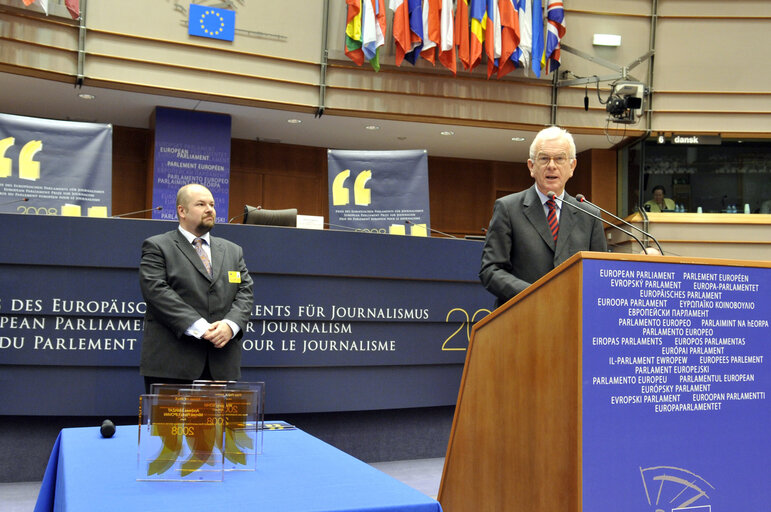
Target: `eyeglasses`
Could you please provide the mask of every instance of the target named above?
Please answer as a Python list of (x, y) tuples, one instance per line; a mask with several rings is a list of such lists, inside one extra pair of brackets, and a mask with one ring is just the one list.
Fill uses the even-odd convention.
[(537, 154), (535, 161), (541, 166), (546, 166), (552, 161), (558, 166), (565, 165), (568, 161), (573, 159), (564, 154), (557, 155), (555, 156), (551, 156), (543, 154)]

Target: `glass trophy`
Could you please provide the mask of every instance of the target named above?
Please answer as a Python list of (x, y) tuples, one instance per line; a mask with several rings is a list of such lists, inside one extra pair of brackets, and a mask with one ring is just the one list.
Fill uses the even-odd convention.
[(183, 481), (200, 482), (223, 481), (225, 468), (223, 444), (226, 419), (226, 400), (223, 394), (204, 389), (186, 388), (177, 386), (157, 385), (155, 394), (140, 396), (137, 481)]
[(224, 462), (226, 471), (254, 471), (256, 467), (256, 457), (262, 453), (262, 441), (264, 418), (264, 403), (265, 387), (264, 382), (239, 382), (231, 381), (224, 383), (220, 381), (195, 381), (194, 386), (220, 394), (225, 398)]
[[(233, 411), (238, 415), (233, 418), (234, 433), (238, 439), (244, 440), (249, 439), (255, 457), (262, 454), (263, 448), (264, 414), (264, 406), (265, 386), (264, 382), (236, 382), (228, 385), (228, 391), (229, 403), (233, 403)], [(254, 469), (254, 466), (250, 465), (250, 469)]]

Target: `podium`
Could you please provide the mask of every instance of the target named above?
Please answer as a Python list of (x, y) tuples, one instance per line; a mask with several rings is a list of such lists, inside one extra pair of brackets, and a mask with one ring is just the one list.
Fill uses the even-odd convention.
[(767, 399), (770, 388), (771, 262), (743, 261), (583, 252), (575, 255), (474, 326), (462, 378), (438, 498), (444, 511), (661, 511), (762, 510), (771, 502), (767, 465), (771, 457), (771, 408)]

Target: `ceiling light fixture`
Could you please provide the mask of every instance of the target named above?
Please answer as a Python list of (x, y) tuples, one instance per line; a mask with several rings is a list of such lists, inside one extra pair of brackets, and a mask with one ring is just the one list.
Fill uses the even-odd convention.
[(520, 137), (514, 136), (516, 137), (511, 137), (511, 140), (515, 142), (524, 142), (526, 139), (524, 137)]
[(380, 126), (374, 125), (368, 125), (364, 127), (366, 128), (364, 129), (374, 131), (380, 129)]
[(448, 131), (444, 131), (440, 132), (440, 135), (447, 136), (452, 136), (455, 134), (454, 131), (452, 131), (446, 130)]
[(91, 94), (87, 93), (80, 93), (79, 92), (78, 97), (84, 100), (91, 100), (95, 99), (95, 96)]
[(302, 120), (293, 118), (294, 119), (289, 119), (286, 121), (290, 124), (298, 124), (302, 123)]

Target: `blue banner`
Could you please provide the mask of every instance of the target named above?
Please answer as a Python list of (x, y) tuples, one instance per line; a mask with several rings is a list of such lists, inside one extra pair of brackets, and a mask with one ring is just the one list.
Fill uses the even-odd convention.
[(742, 267), (584, 260), (583, 335), (583, 510), (697, 511), (765, 510), (771, 500), (771, 489), (768, 485), (768, 462), (771, 458), (771, 414), (767, 395), (771, 388), (769, 325), (771, 318), (771, 269)]
[[(472, 325), (490, 313), (488, 296), (475, 274), (482, 243), (475, 241), (371, 235), (340, 230), (283, 229), (239, 224), (216, 225), (215, 234), (244, 247), (244, 258), (254, 281), (255, 308), (241, 340), (243, 380), (268, 381), (271, 407), (275, 413), (441, 406), (454, 404)], [(137, 275), (143, 239), (176, 228), (177, 222), (0, 215), (0, 238), (5, 244), (0, 252), (0, 388), (15, 400), (0, 401), (0, 415), (135, 415), (137, 397), (143, 384), (138, 370), (145, 310)], [(107, 378), (111, 393), (103, 392)]]
[(0, 114), (0, 212), (39, 215), (57, 215), (105, 217), (111, 215), (112, 177), (112, 125), (64, 121)]
[(223, 9), (201, 5), (194, 4), (190, 4), (188, 25), (189, 35), (230, 41), (234, 41), (235, 21), (235, 13), (233, 10)]
[[(400, 365), (463, 364), (471, 326), (489, 314), (487, 294), (476, 278), (473, 262), (478, 258), (480, 243), (406, 237), (374, 237), (346, 231), (278, 229), (223, 224), (215, 227), (216, 234), (241, 245), (254, 282), (255, 306), (242, 338), (243, 367), (391, 366)], [(140, 293), (137, 270), (142, 242), (147, 236), (176, 228), (176, 223), (137, 223), (120, 220), (81, 222), (77, 235), (63, 223), (38, 225), (43, 219), (21, 217), (13, 229), (29, 235), (4, 238), (13, 249), (0, 256), (0, 264), (14, 264), (14, 270), (0, 274), (0, 365), (137, 366), (146, 306)], [(45, 245), (68, 245), (66, 256), (38, 250), (42, 239)], [(125, 245), (120, 257), (115, 255), (105, 262), (100, 248)], [(308, 246), (325, 257), (308, 259)], [(434, 262), (442, 260), (441, 269)]]
[(156, 107), (155, 114), (154, 185), (152, 207), (162, 206), (162, 210), (153, 211), (153, 219), (176, 220), (176, 193), (181, 186), (192, 183), (197, 183), (205, 186), (212, 192), (217, 210), (217, 222), (227, 223), (228, 217), (230, 162), (231, 132), (231, 119), (229, 115)]
[(372, 151), (328, 150), (329, 224), (333, 227), (340, 227), (371, 232), (427, 236), (430, 232), (430, 220), (427, 152), (423, 150), (395, 151)]

